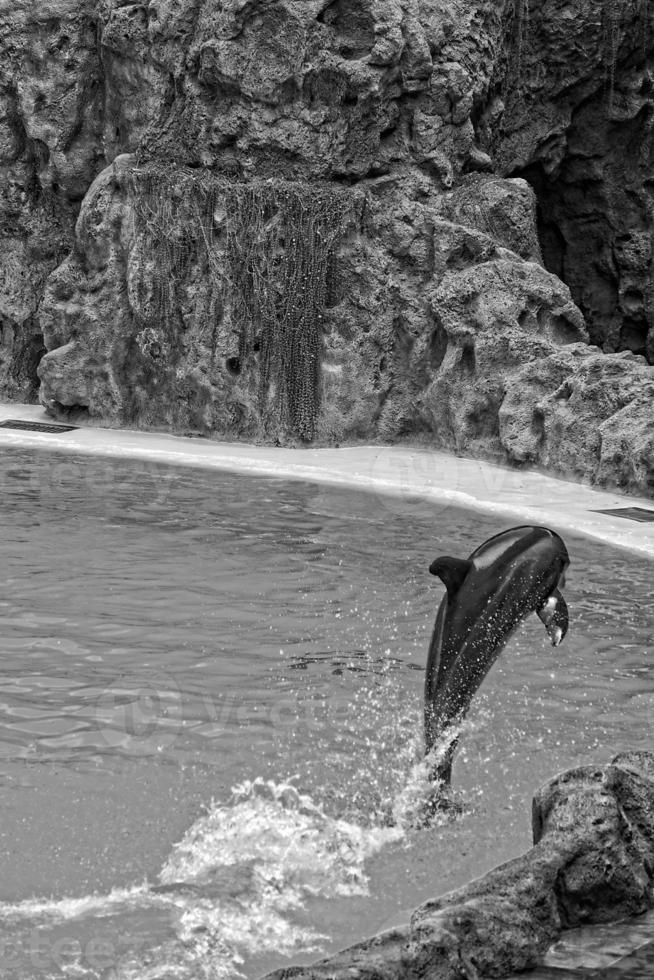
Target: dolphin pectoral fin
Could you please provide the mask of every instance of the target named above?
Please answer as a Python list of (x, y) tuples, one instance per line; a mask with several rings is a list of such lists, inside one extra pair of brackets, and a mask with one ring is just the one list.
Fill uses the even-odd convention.
[(439, 577), (446, 587), (449, 598), (453, 599), (456, 595), (469, 571), (473, 567), (473, 563), (468, 560), (455, 558), (447, 556), (443, 556), (434, 560), (431, 564), (429, 570), (431, 574)]
[(556, 588), (548, 598), (545, 603), (537, 612), (538, 616), (544, 624), (550, 637), (553, 646), (558, 646), (566, 635), (569, 621), (567, 604), (558, 589)]

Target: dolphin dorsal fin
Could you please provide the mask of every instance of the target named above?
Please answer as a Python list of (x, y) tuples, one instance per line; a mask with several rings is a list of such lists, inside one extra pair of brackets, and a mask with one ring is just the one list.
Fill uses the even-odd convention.
[(431, 564), (429, 569), (430, 573), (439, 577), (446, 587), (449, 598), (453, 599), (456, 595), (473, 564), (470, 560), (460, 559), (447, 556), (443, 556), (434, 560)]

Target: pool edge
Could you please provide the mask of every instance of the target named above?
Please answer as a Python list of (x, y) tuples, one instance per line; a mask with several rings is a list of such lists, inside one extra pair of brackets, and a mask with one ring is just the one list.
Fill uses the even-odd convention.
[[(454, 506), (537, 524), (546, 524), (590, 537), (654, 559), (654, 525), (634, 522), (598, 512), (631, 506), (654, 510), (654, 501), (590, 487), (533, 470), (514, 470), (490, 462), (459, 457), (437, 451), (401, 446), (348, 446), (340, 448), (288, 449), (234, 442), (221, 442), (169, 434), (83, 425), (66, 433), (44, 433), (0, 428), (0, 446), (20, 447), (123, 459), (138, 459), (171, 466), (188, 466), (350, 487), (379, 495), (384, 501), (393, 498), (392, 510), (404, 509), (410, 518), (413, 498), (420, 497), (442, 507)], [(40, 406), (0, 402), (0, 422), (13, 418), (27, 421), (47, 422), (49, 418)]]

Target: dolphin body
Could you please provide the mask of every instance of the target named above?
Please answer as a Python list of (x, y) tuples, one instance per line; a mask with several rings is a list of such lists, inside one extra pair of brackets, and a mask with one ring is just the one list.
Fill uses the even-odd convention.
[[(544, 624), (555, 647), (562, 641), (568, 629), (568, 609), (559, 588), (564, 585), (569, 558), (564, 541), (550, 529), (537, 526), (518, 526), (505, 531), (487, 540), (465, 560), (445, 556), (435, 559), (430, 566), (430, 572), (442, 579), (447, 591), (440, 604), (429, 649), (425, 682), (425, 738), (427, 755), (446, 730), (463, 719), (478, 688), (515, 628), (528, 613), (535, 611)], [(455, 738), (430, 773), (431, 778), (449, 785), (453, 758), (457, 742)]]

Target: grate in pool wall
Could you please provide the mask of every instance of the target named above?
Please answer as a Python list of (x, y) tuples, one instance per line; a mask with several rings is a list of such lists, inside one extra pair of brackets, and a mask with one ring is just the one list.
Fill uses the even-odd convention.
[(629, 507), (625, 508), (621, 508), (601, 510), (594, 511), (594, 512), (622, 518), (639, 522), (654, 522), (654, 510), (650, 510), (646, 508), (638, 507)]
[(50, 432), (52, 433), (70, 431), (79, 428), (77, 426), (61, 424), (34, 422), (23, 420), (17, 420), (9, 419), (0, 422), (0, 428), (9, 428), (40, 432)]

